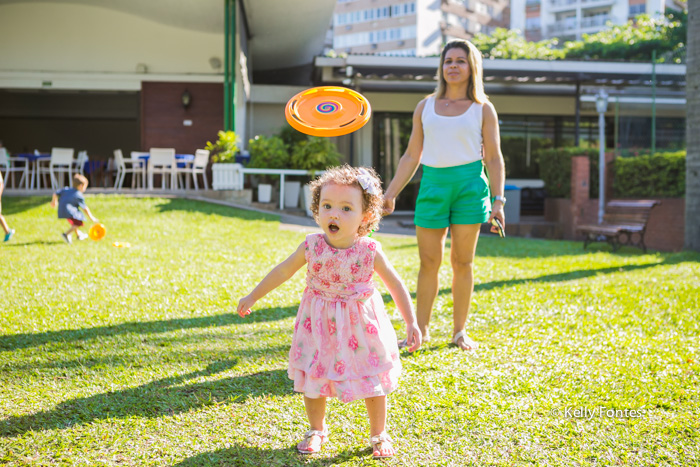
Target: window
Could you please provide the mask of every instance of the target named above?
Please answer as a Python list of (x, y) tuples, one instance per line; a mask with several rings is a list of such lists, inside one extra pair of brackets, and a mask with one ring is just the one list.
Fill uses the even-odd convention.
[(333, 20), (335, 26), (374, 21), (383, 19), (411, 14), (415, 13), (415, 3), (407, 3), (403, 4), (360, 10), (352, 12), (340, 13), (335, 14)]
[(526, 18), (525, 27), (526, 30), (537, 30), (541, 29), (541, 17), (537, 16), (539, 17), (534, 17)]
[(415, 13), (415, 2), (406, 3), (392, 6), (392, 10), (391, 15), (395, 17), (410, 15)]
[(629, 5), (629, 16), (632, 17), (642, 14), (646, 12), (646, 5), (644, 4), (639, 4), (635, 5)]
[(414, 49), (403, 49), (399, 50), (392, 50), (380, 52), (376, 55), (391, 56), (416, 56), (416, 50)]

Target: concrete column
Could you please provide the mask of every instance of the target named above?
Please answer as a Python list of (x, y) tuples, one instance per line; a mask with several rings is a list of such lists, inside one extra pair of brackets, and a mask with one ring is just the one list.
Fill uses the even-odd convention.
[(614, 183), (614, 171), (615, 151), (610, 151), (605, 153), (605, 161), (606, 165), (605, 169), (605, 198), (604, 202), (606, 203), (615, 197), (613, 189)]

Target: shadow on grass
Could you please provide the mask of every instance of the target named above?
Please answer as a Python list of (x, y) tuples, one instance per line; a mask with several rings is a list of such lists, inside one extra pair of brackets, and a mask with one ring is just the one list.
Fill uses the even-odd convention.
[[(192, 361), (193, 355), (192, 350), (180, 351), (168, 350), (167, 357), (162, 354), (145, 352), (139, 355), (130, 354), (112, 355), (101, 357), (90, 357), (82, 356), (74, 360), (62, 359), (56, 359), (58, 352), (52, 352), (53, 357), (47, 361), (38, 362), (30, 357), (28, 362), (15, 359), (2, 365), (4, 370), (8, 376), (12, 372), (20, 372), (42, 370), (62, 370), (61, 377), (70, 377), (70, 372), (92, 368), (102, 371), (106, 368), (111, 368), (128, 366), (137, 367), (162, 365), (175, 362)], [(268, 358), (277, 358), (286, 361), (291, 344), (286, 343), (278, 346), (266, 346), (252, 349), (248, 348), (224, 349), (214, 352), (210, 350), (206, 351), (203, 358), (210, 360), (218, 358), (224, 359), (233, 355), (247, 359)], [(197, 342), (202, 344), (202, 338), (197, 337)], [(17, 377), (26, 376), (22, 374)]]
[(208, 214), (214, 214), (229, 217), (233, 217), (246, 220), (279, 221), (281, 215), (273, 213), (262, 213), (255, 211), (251, 211), (218, 204), (210, 203), (205, 201), (177, 198), (163, 199), (163, 203), (159, 204), (157, 208), (159, 212), (183, 211), (190, 212), (196, 212)]
[[(579, 247), (582, 243), (533, 238), (513, 237), (505, 240), (493, 235), (482, 235), (481, 235), (477, 244), (477, 257), (490, 258), (541, 258), (561, 256), (579, 256), (591, 253)], [(395, 250), (418, 248), (418, 243), (411, 243), (392, 247), (386, 249)], [(451, 239), (449, 235), (445, 242), (445, 250), (448, 259), (451, 246)], [(416, 261), (419, 256), (416, 252)]]
[[(44, 240), (40, 240), (28, 242), (20, 243), (13, 240), (3, 245), (3, 248), (12, 247), (26, 247), (32, 245), (51, 245), (62, 244), (65, 242), (61, 240), (52, 241)], [(13, 237), (14, 240), (17, 237)]]
[(287, 376), (287, 370), (273, 370), (247, 375), (184, 385), (189, 380), (206, 377), (228, 370), (237, 364), (237, 360), (228, 360), (215, 363), (202, 370), (183, 375), (164, 378), (133, 388), (65, 401), (57, 405), (51, 410), (39, 412), (31, 415), (8, 417), (0, 421), (0, 435), (5, 437), (22, 434), (32, 430), (48, 430), (69, 428), (76, 425), (87, 424), (97, 420), (137, 417), (154, 418), (170, 416), (204, 406), (211, 405), (224, 401), (230, 403), (240, 403), (250, 398), (260, 396), (284, 396), (293, 394), (292, 385)]
[(149, 334), (170, 332), (176, 330), (227, 326), (233, 324), (241, 324), (274, 321), (288, 318), (296, 314), (298, 306), (280, 308), (270, 308), (253, 313), (244, 319), (234, 313), (192, 318), (183, 318), (144, 322), (133, 322), (90, 328), (53, 331), (38, 333), (24, 333), (0, 336), (0, 352), (38, 346), (53, 342), (71, 342), (87, 340), (103, 336), (114, 336), (128, 334)]
[(371, 453), (369, 448), (343, 452), (329, 458), (316, 458), (317, 455), (307, 456), (298, 453), (295, 446), (283, 449), (265, 449), (241, 446), (232, 446), (234, 447), (199, 454), (174, 465), (173, 467), (237, 466), (259, 466), (263, 465), (272, 466), (326, 466), (335, 465), (349, 460), (368, 457)]
[[(659, 262), (631, 265), (614, 266), (605, 268), (576, 270), (562, 273), (550, 274), (532, 278), (512, 279), (495, 281), (474, 285), (474, 292), (491, 290), (495, 288), (514, 286), (522, 284), (535, 283), (560, 282), (591, 277), (601, 274), (608, 274), (632, 271), (676, 264), (687, 261), (678, 255), (668, 256), (664, 261)], [(451, 293), (451, 288), (444, 288), (439, 290), (439, 294), (444, 294)]]
[(42, 205), (50, 203), (51, 198), (44, 196), (14, 196), (5, 191), (2, 195), (2, 214), (5, 216), (16, 214), (33, 209)]
[[(673, 260), (637, 265), (630, 265), (616, 266), (605, 268), (579, 270), (560, 273), (552, 274), (531, 278), (511, 279), (488, 282), (474, 285), (474, 292), (486, 291), (501, 287), (508, 287), (522, 284), (554, 282), (560, 282), (579, 279), (604, 274), (627, 272), (640, 269), (644, 269), (673, 264), (677, 264), (685, 261), (678, 259)], [(452, 292), (452, 287), (439, 289), (438, 295), (448, 294)], [(382, 297), (385, 304), (393, 300), (390, 294), (383, 294)], [(416, 297), (416, 292), (414, 291), (409, 293), (414, 300)], [(0, 348), (2, 341), (0, 340)]]
[[(650, 251), (644, 253), (641, 249), (630, 246), (624, 246), (614, 253), (610, 246), (604, 243), (592, 244), (584, 251), (582, 241), (556, 240), (533, 238), (513, 237), (505, 239), (490, 235), (480, 237), (477, 247), (476, 258), (504, 258), (543, 258), (563, 256), (572, 257), (586, 256), (597, 253), (606, 253), (619, 257), (637, 257), (643, 255), (658, 255), (666, 261), (675, 261), (671, 258), (682, 256), (684, 261), (700, 261), (700, 257), (697, 253), (688, 251), (675, 253)], [(399, 245), (385, 248), (389, 250), (416, 249), (415, 257), (418, 262), (417, 243), (413, 242), (407, 244)], [(445, 244), (445, 250), (451, 248), (451, 241), (449, 237)], [(449, 259), (449, 252), (446, 251), (446, 258)]]

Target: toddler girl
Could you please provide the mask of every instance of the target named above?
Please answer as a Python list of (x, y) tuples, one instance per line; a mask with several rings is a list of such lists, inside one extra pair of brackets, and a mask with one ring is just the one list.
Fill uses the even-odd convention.
[(370, 422), (370, 441), (374, 457), (391, 457), (395, 454), (391, 438), (385, 433), (387, 404), (386, 396), (396, 388), (401, 369), (396, 335), (372, 278), (375, 271), (387, 287), (405, 321), (410, 352), (420, 347), (421, 338), (407, 289), (382, 251), (379, 242), (366, 236), (378, 226), (383, 206), (383, 197), (379, 179), (371, 168), (353, 168), (347, 165), (330, 169), (311, 184), (312, 196), (311, 210), (323, 233), (309, 235), (291, 256), (274, 268), (250, 294), (240, 300), (237, 310), (240, 316), (248, 315), (255, 302), (293, 276), (303, 265), (307, 265), (306, 284), (296, 318), (289, 358), (288, 376), (294, 381), (294, 391), (303, 392), (310, 429), (297, 446), (298, 451), (305, 454), (318, 452), (329, 436), (325, 420), (326, 397), (338, 397), (343, 403), (364, 398)]

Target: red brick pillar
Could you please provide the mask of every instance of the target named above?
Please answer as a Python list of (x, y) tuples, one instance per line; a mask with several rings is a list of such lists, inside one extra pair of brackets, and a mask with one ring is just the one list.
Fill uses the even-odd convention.
[(590, 179), (590, 162), (587, 155), (572, 156), (571, 179), (571, 224), (564, 230), (565, 238), (572, 239), (577, 238), (575, 229), (577, 225), (581, 223), (580, 220), (583, 217), (585, 208), (589, 201)]

